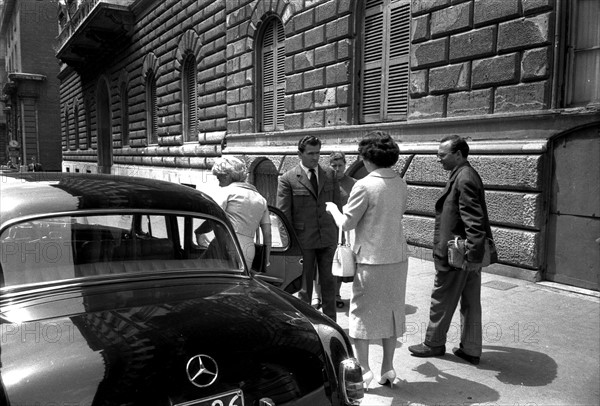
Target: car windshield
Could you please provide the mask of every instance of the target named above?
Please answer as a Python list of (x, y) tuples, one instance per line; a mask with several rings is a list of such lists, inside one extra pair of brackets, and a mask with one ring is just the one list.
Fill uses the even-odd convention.
[(193, 270), (243, 273), (242, 261), (231, 234), (222, 223), (214, 219), (176, 213), (130, 213), (120, 214), (101, 214), (75, 215), (35, 219), (15, 224), (5, 229), (0, 236), (0, 257), (1, 273), (0, 286), (11, 286), (71, 279), (124, 274), (187, 271)]

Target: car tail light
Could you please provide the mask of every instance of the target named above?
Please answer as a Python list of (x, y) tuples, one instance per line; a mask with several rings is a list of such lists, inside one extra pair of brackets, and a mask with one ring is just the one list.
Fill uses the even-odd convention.
[(362, 373), (361, 368), (358, 362), (355, 358), (350, 358), (343, 360), (340, 364), (339, 383), (345, 405), (359, 405), (364, 396)]

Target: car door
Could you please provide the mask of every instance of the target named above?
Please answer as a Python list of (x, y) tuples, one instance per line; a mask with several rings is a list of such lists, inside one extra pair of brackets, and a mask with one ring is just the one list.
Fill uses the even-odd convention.
[(272, 244), (270, 259), (270, 263), (264, 270), (254, 270), (258, 278), (268, 282), (290, 293), (294, 293), (300, 290), (301, 285), (302, 267), (302, 251), (296, 235), (290, 223), (281, 211), (273, 206), (269, 206), (269, 210), (271, 222)]

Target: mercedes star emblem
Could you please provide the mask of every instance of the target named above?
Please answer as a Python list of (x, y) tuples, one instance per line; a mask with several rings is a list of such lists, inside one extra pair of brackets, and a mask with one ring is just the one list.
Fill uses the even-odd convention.
[(196, 355), (189, 359), (186, 367), (187, 377), (192, 384), (198, 387), (207, 387), (214, 383), (218, 375), (218, 366), (214, 359), (207, 355)]

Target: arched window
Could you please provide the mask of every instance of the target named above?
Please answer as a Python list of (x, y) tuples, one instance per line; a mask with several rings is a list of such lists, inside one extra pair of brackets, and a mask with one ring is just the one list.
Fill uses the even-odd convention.
[(257, 48), (259, 55), (258, 60), (260, 64), (258, 71), (259, 110), (258, 114), (259, 126), (259, 131), (277, 131), (284, 130), (285, 108), (285, 37), (283, 24), (278, 18), (274, 17), (266, 21), (264, 28), (261, 32), (259, 38), (259, 45)]
[(197, 84), (196, 80), (197, 68), (196, 58), (192, 53), (188, 53), (185, 58), (183, 63), (182, 78), (182, 86), (183, 96), (182, 98), (183, 108), (182, 107), (184, 127), (183, 129), (184, 141), (198, 141), (197, 126)]
[(146, 78), (146, 125), (148, 141), (148, 144), (158, 144), (158, 128), (157, 107), (156, 84), (156, 79), (153, 71), (148, 71)]
[(74, 135), (74, 149), (77, 150), (80, 148), (80, 141), (79, 136), (80, 138), (79, 129), (79, 106), (77, 101), (74, 102), (73, 113)]
[(120, 88), (120, 98), (121, 120), (121, 138), (122, 146), (129, 145), (129, 116), (128, 105), (129, 103), (128, 98), (127, 83), (122, 81)]
[(92, 98), (88, 91), (84, 99), (84, 106), (85, 112), (84, 111), (85, 118), (86, 146), (87, 150), (92, 148), (92, 137), (91, 116)]
[(360, 122), (377, 122), (403, 120), (407, 118), (408, 103), (409, 60), (410, 44), (410, 0), (364, 0), (362, 36), (361, 91)]

